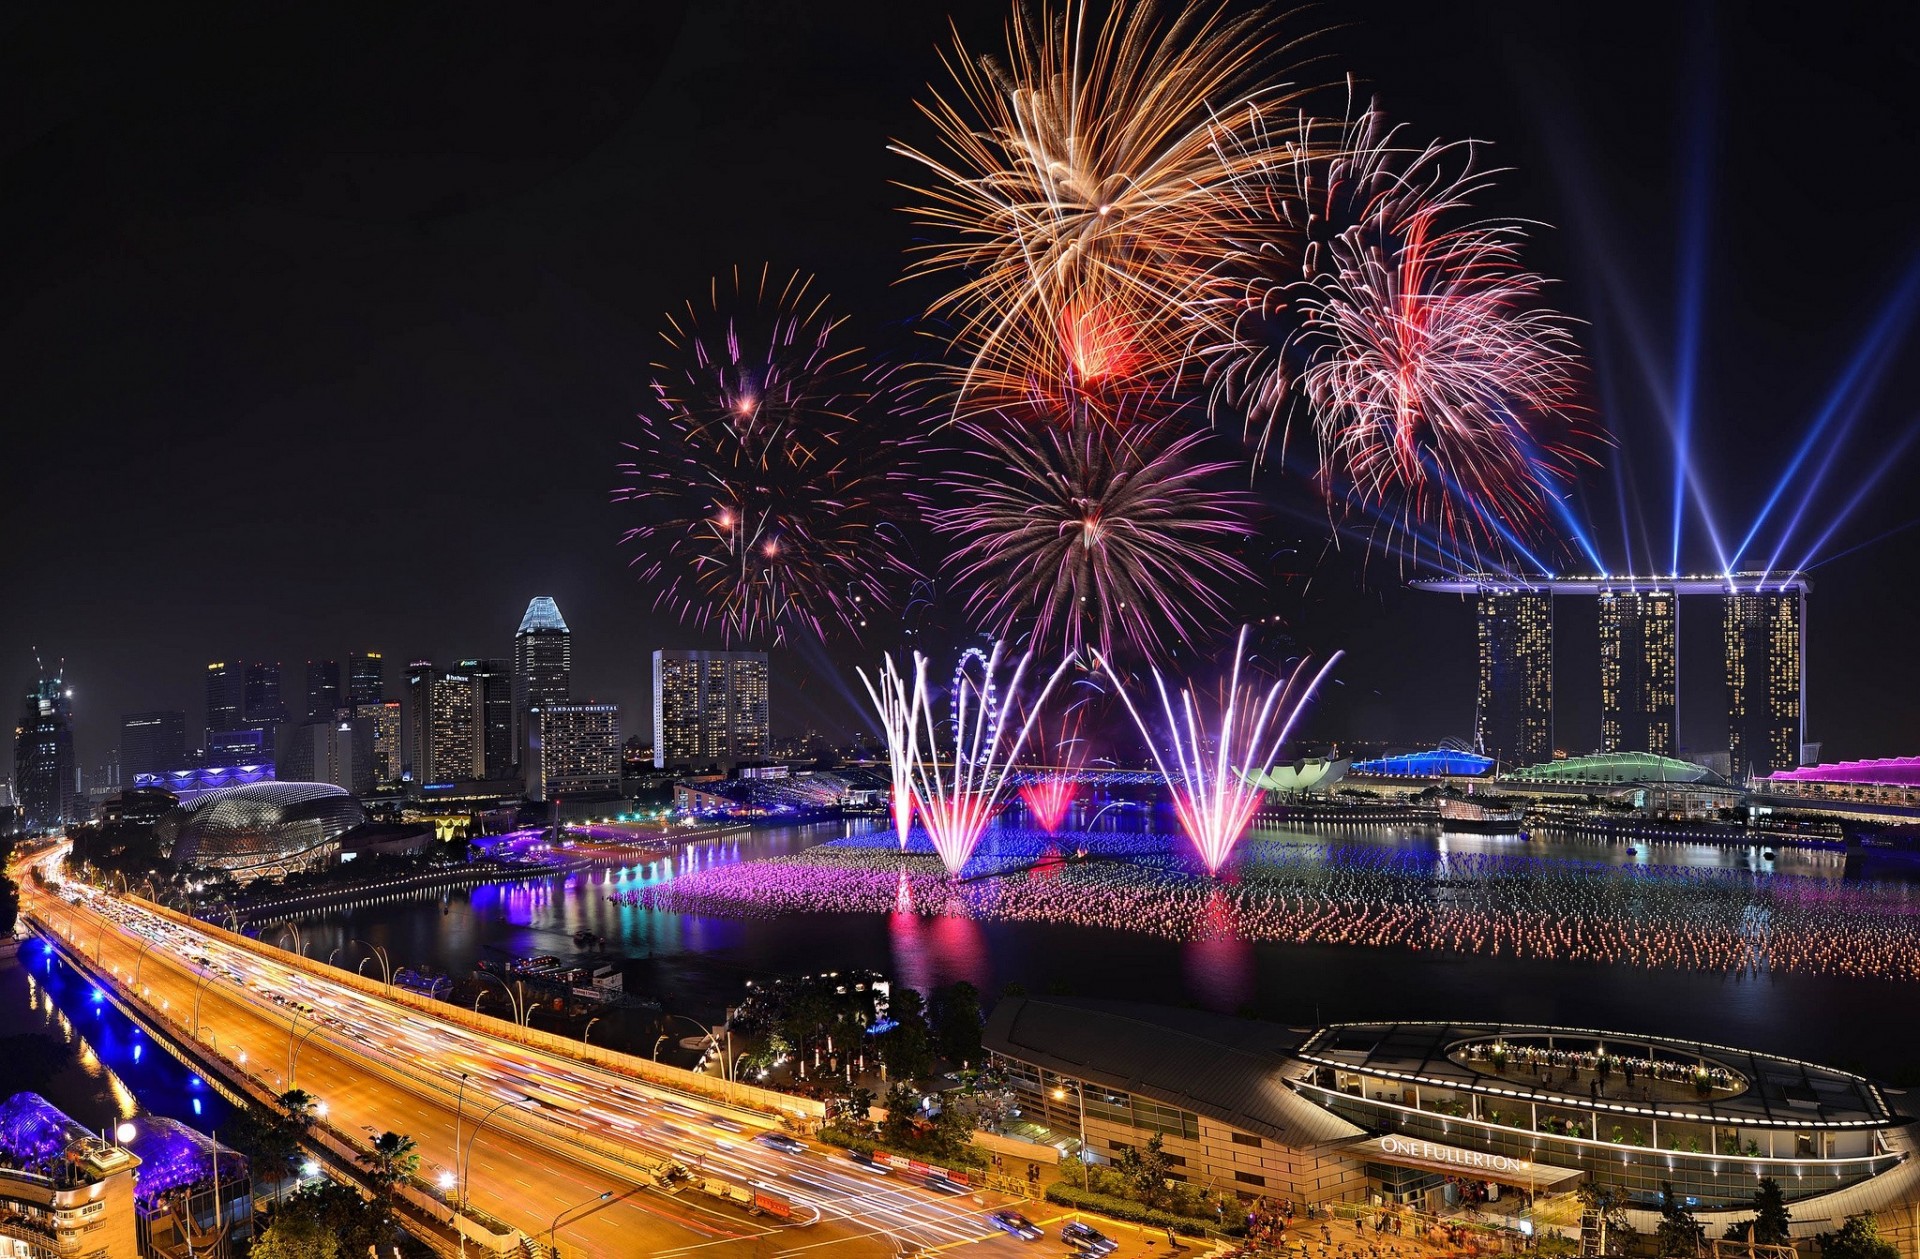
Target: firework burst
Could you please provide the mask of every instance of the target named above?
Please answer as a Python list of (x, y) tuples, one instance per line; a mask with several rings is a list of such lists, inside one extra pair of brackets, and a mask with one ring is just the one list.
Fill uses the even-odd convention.
[(1261, 781), (1272, 768), (1304, 707), (1342, 654), (1337, 652), (1313, 673), (1305, 660), (1273, 683), (1262, 700), (1257, 683), (1241, 685), (1248, 633), (1244, 627), (1238, 637), (1230, 678), (1210, 713), (1204, 713), (1191, 685), (1180, 692), (1177, 703), (1157, 667), (1152, 671), (1165, 721), (1164, 729), (1156, 732), (1135, 705), (1124, 680), (1106, 659), (1101, 661), (1169, 785), (1181, 829), (1194, 844), (1210, 875), (1219, 873), (1250, 824), (1265, 793)]
[(1042, 776), (1021, 786), (1018, 794), (1033, 821), (1048, 834), (1059, 832), (1068, 815), (1080, 789), (1072, 776), (1085, 765), (1088, 744), (1082, 734), (1085, 701), (1067, 706), (1050, 731), (1043, 727), (1041, 741), (1048, 767), (1059, 772), (1043, 772)]
[[(1072, 661), (1064, 659), (1030, 697), (1023, 690), (1032, 654), (1023, 653), (1003, 689), (997, 681), (1004, 653), (999, 643), (974, 668), (964, 665), (957, 673), (950, 697), (950, 740), (944, 750), (936, 726), (933, 704), (927, 699), (927, 661), (919, 653), (914, 654), (913, 694), (905, 703), (919, 715), (911, 740), (899, 753), (909, 768), (915, 809), (947, 871), (957, 875), (971, 857), (980, 838), (1006, 798), (1008, 772), (1021, 755), (1043, 705)], [(902, 684), (902, 676), (889, 655), (880, 674)], [(1017, 722), (1002, 720), (1003, 712), (1024, 709), (1027, 715)], [(902, 734), (886, 726), (891, 756)]]
[(718, 629), (726, 641), (784, 641), (795, 632), (824, 637), (834, 627), (858, 632), (870, 614), (890, 605), (897, 580), (915, 575), (888, 523), (901, 451), (882, 423), (892, 384), (843, 341), (839, 324), (798, 274), (780, 282), (764, 268), (757, 278), (734, 273), (731, 289), (714, 282), (708, 309), (689, 306), (664, 332), (669, 354), (656, 365), (649, 403), (640, 414), (642, 437), (627, 445), (636, 458), (619, 466), (628, 483), (614, 492), (617, 500), (635, 503), (647, 518), (622, 536), (637, 552), (630, 563), (656, 591), (656, 606), (671, 608), (687, 623)]
[[(1249, 223), (1269, 218), (1298, 228), (1297, 238), (1270, 229), (1247, 232), (1251, 244), (1223, 256), (1216, 299), (1231, 311), (1236, 334), (1206, 347), (1214, 406), (1240, 409), (1262, 448), (1284, 421), (1296, 387), (1311, 421), (1322, 492), (1411, 537), (1433, 531), (1472, 550), (1499, 550), (1507, 534), (1534, 532), (1584, 452), (1588, 431), (1577, 405), (1580, 363), (1568, 320), (1542, 303), (1547, 281), (1520, 265), (1524, 223), (1473, 218), (1472, 203), (1490, 187), (1493, 172), (1477, 168), (1473, 144), (1411, 146), (1371, 108), (1342, 124), (1321, 124), (1324, 142), (1307, 142), (1292, 163), (1270, 165), (1240, 181), (1237, 202)], [(1292, 253), (1272, 245), (1291, 238), (1299, 243)]]
[(857, 671), (878, 715), (886, 742), (891, 778), (891, 813), (901, 850), (906, 850), (912, 823), (914, 803), (914, 770), (918, 757), (918, 739), (922, 708), (926, 700), (925, 660), (917, 654), (914, 659), (915, 673), (911, 685), (900, 673), (891, 657), (887, 657), (876, 679), (870, 679), (863, 669)]
[(969, 591), (968, 610), (976, 622), (1003, 636), (1025, 630), (1033, 642), (1074, 654), (1091, 647), (1111, 655), (1123, 647), (1155, 656), (1171, 641), (1190, 643), (1201, 624), (1225, 614), (1225, 589), (1252, 574), (1227, 548), (1250, 534), (1251, 495), (1216, 484), (1232, 464), (1202, 458), (1207, 433), (1183, 431), (1176, 417), (1145, 418), (1130, 424), (1109, 424), (1080, 416), (1063, 425), (1037, 428), (961, 421), (957, 429), (978, 448), (975, 458), (941, 484), (944, 506), (929, 511), (930, 523), (960, 545), (950, 561), (959, 583)]
[(1161, 388), (1181, 372), (1193, 337), (1221, 333), (1196, 327), (1215, 307), (1194, 297), (1206, 287), (1227, 226), (1236, 221), (1230, 196), (1236, 181), (1281, 156), (1290, 136), (1273, 121), (1292, 117), (1292, 88), (1260, 81), (1258, 71), (1281, 47), (1266, 16), (1233, 17), (1224, 8), (1183, 7), (1170, 19), (1154, 4), (1112, 4), (1097, 18), (1090, 4), (1070, 0), (1061, 8), (1022, 9), (1010, 23), (1005, 57), (976, 57), (960, 46), (947, 60), (955, 87), (922, 106), (942, 141), (935, 154), (897, 144), (928, 176), (912, 213), (939, 237), (922, 250), (914, 272), (961, 277), (938, 307), (956, 326), (955, 345), (962, 355), (956, 414), (1022, 395), (1037, 380), (1054, 389)]

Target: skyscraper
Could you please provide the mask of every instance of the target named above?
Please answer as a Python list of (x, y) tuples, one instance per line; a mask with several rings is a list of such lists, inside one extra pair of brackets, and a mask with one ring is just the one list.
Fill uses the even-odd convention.
[(332, 719), (341, 706), (341, 675), (339, 663), (335, 660), (308, 660), (306, 664), (306, 718), (311, 721)]
[(728, 766), (766, 756), (769, 739), (768, 660), (765, 653), (655, 650), (653, 657), (655, 767), (720, 765)]
[(356, 716), (370, 723), (372, 732), (371, 744), (374, 781), (376, 785), (387, 785), (400, 782), (403, 772), (402, 704), (396, 700), (374, 705), (356, 706)]
[(522, 762), (527, 778), (527, 795), (534, 800), (551, 800), (562, 796), (605, 795), (619, 790), (622, 763), (619, 709), (616, 705), (562, 703), (530, 708), (527, 719), (527, 743)]
[(1746, 592), (1726, 595), (1724, 602), (1724, 636), (1726, 660), (1730, 762), (1735, 779), (1798, 767), (1804, 738), (1804, 590), (1798, 587), (1770, 591), (1758, 586)]
[(1677, 755), (1677, 626), (1678, 598), (1669, 591), (1605, 591), (1598, 597), (1602, 711), (1601, 752), (1647, 752), (1670, 758)]
[(288, 728), (282, 740), (278, 756), (279, 776), (283, 781), (328, 783), (357, 794), (363, 794), (372, 788), (374, 777), (370, 723), (363, 720), (326, 719), (306, 722)]
[(1550, 759), (1553, 752), (1553, 598), (1546, 590), (1488, 589), (1479, 592), (1477, 608), (1478, 682), (1475, 738), (1481, 752), (1507, 767), (1533, 765)]
[(571, 634), (552, 597), (540, 596), (531, 599), (514, 638), (512, 698), (513, 720), (512, 745), (517, 753), (525, 741), (525, 714), (531, 706), (561, 703), (570, 699)]
[(376, 706), (385, 703), (384, 678), (384, 662), (381, 652), (354, 652), (348, 656), (346, 684), (346, 706), (356, 711), (363, 706)]
[(474, 659), (457, 662), (456, 669), (472, 678), (475, 689), (474, 710), (479, 726), (477, 736), (480, 758), (474, 778), (494, 780), (511, 778), (517, 757), (514, 745), (515, 729), (513, 696), (514, 682), (506, 661), (497, 659)]
[(15, 732), (14, 790), (22, 824), (26, 829), (51, 829), (82, 820), (72, 736), (72, 693), (57, 671), (49, 673), (43, 666), (25, 694)]
[(133, 784), (141, 774), (158, 775), (187, 766), (185, 714), (179, 711), (164, 710), (123, 715), (120, 744), (122, 774), (126, 783)]
[(282, 691), (282, 671), (279, 663), (258, 662), (247, 665), (245, 675), (242, 723), (247, 727), (266, 728), (285, 722), (288, 718)]
[(411, 774), (415, 783), (440, 783), (478, 780), (485, 777), (485, 734), (481, 698), (484, 693), (474, 674), (456, 669), (443, 671), (422, 660), (409, 666), (409, 698), (413, 728), (411, 742)]
[(239, 729), (243, 726), (244, 700), (244, 680), (241, 665), (237, 662), (214, 661), (207, 666), (206, 679), (206, 716), (204, 729), (211, 744), (213, 734)]

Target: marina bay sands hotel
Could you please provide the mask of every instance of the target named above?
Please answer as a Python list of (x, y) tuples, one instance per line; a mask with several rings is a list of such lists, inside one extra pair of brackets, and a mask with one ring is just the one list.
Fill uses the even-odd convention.
[(1648, 578), (1580, 577), (1531, 580), (1484, 574), (1412, 582), (1420, 590), (1473, 596), (1477, 603), (1478, 684), (1475, 733), (1481, 752), (1513, 767), (1542, 763), (1553, 757), (1553, 612), (1556, 596), (1598, 600), (1602, 713), (1600, 749), (1677, 756), (1678, 638), (1679, 601), (1717, 604), (1722, 618), (1727, 690), (1727, 734), (1731, 776), (1736, 779), (1797, 767), (1805, 740), (1805, 580), (1797, 573), (1740, 573), (1729, 576)]

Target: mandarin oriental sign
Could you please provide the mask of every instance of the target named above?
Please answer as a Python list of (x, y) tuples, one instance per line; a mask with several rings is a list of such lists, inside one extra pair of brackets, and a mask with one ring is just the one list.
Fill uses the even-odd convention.
[(1525, 1174), (1532, 1170), (1527, 1161), (1505, 1156), (1438, 1144), (1422, 1139), (1393, 1135), (1388, 1135), (1364, 1144), (1387, 1156), (1412, 1159), (1468, 1170), (1514, 1175)]

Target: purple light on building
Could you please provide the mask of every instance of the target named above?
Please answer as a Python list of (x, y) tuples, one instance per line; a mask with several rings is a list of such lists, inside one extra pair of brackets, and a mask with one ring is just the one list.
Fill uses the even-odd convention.
[(1920, 757), (1895, 757), (1836, 762), (1779, 771), (1767, 776), (1766, 781), (1842, 783), (1902, 787), (1920, 787)]

